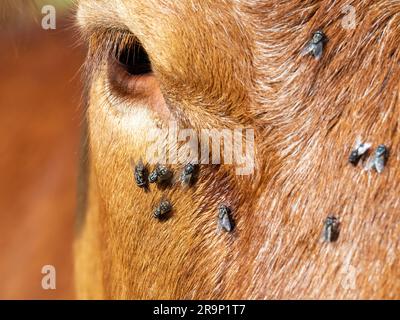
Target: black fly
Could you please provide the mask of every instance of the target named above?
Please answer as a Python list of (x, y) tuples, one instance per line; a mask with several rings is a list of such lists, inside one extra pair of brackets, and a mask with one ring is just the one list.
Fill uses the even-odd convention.
[(157, 165), (155, 169), (150, 173), (149, 178), (149, 182), (152, 183), (159, 183), (163, 184), (164, 183), (168, 183), (171, 179), (173, 175), (172, 171), (170, 171), (167, 167), (159, 165)]
[(155, 209), (153, 213), (153, 216), (156, 218), (161, 220), (162, 219), (166, 218), (167, 214), (171, 212), (172, 211), (172, 207), (171, 203), (167, 200), (162, 200), (159, 204)]
[(314, 33), (312, 37), (312, 38), (307, 44), (304, 48), (301, 53), (302, 56), (309, 54), (313, 55), (318, 61), (322, 56), (324, 46), (327, 41), (327, 38), (324, 33), (320, 30), (319, 30), (315, 32)]
[(231, 211), (230, 208), (223, 204), (218, 207), (218, 225), (220, 230), (221, 228), (228, 232), (232, 231), (233, 230), (233, 226), (230, 215), (231, 215)]
[(370, 165), (370, 168), (374, 168), (378, 173), (382, 173), (386, 164), (389, 154), (388, 148), (384, 145), (379, 145), (376, 150), (374, 156), (374, 157)]
[(366, 155), (367, 151), (370, 149), (371, 145), (370, 143), (363, 143), (358, 139), (355, 147), (352, 151), (349, 157), (348, 161), (354, 166), (356, 166), (362, 157)]
[(132, 160), (131, 162), (134, 167), (134, 175), (135, 181), (138, 187), (142, 188), (146, 188), (147, 186), (147, 170), (145, 166), (142, 161), (143, 160), (139, 160), (137, 164), (135, 166)]
[(181, 176), (181, 181), (183, 185), (190, 186), (193, 184), (195, 179), (196, 179), (196, 175), (198, 170), (198, 166), (194, 164), (189, 163), (188, 165), (187, 163), (183, 169)]
[(157, 170), (153, 170), (149, 175), (149, 182), (151, 183), (155, 183), (158, 179), (158, 172)]
[(323, 235), (325, 243), (326, 242), (332, 242), (336, 241), (339, 235), (339, 222), (337, 218), (333, 216), (328, 216), (325, 221), (324, 226), (324, 230)]

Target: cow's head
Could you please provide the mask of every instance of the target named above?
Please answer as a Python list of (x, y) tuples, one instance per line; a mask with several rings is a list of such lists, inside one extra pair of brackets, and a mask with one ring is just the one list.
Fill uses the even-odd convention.
[[(392, 256), (381, 278), (370, 267), (370, 260), (381, 261), (400, 245), (392, 235), (400, 229), (394, 223), (399, 207), (395, 192), (400, 171), (392, 167), (380, 175), (349, 166), (346, 159), (358, 135), (375, 145), (385, 143), (392, 149), (398, 147), (399, 86), (395, 73), (399, 71), (399, 51), (398, 46), (399, 16), (392, 15), (399, 7), (387, 1), (371, 1), (371, 8), (364, 3), (353, 7), (358, 15), (354, 29), (343, 26), (345, 1), (241, 1), (80, 0), (77, 18), (90, 49), (86, 66), (88, 143), (87, 195), (77, 243), (77, 287), (83, 297), (140, 298), (253, 298), (276, 297), (347, 297), (386, 296), (399, 290), (399, 283), (388, 283), (399, 256)], [(157, 161), (149, 159), (149, 147), (154, 145), (155, 137), (167, 148), (167, 166), (175, 175), (167, 185), (150, 184), (147, 188), (137, 187), (133, 169), (142, 161), (151, 172)], [(212, 151), (207, 165), (203, 162), (200, 144), (202, 128), (233, 135), (233, 163), (229, 165), (229, 155), (222, 156), (220, 164), (212, 164)], [(196, 180), (190, 187), (182, 184), (181, 173), (188, 158), (180, 159), (183, 144), (197, 150), (200, 163)], [(323, 223), (328, 215), (339, 216), (341, 224), (341, 235), (336, 243), (320, 243)], [(323, 30), (327, 37), (321, 59), (303, 53), (316, 30)], [(220, 204), (228, 205), (234, 229), (229, 232), (218, 227)], [(162, 199), (170, 201), (173, 208), (167, 219), (158, 220), (153, 217), (153, 212)], [(356, 289), (342, 285), (352, 266), (356, 269)], [(183, 129), (192, 129), (199, 141), (186, 144)], [(235, 131), (242, 129), (242, 148), (235, 144)], [(365, 271), (376, 281), (369, 285)], [(222, 151), (230, 144), (224, 139)], [(179, 159), (171, 159), (174, 150)], [(384, 285), (384, 290), (373, 289)]]

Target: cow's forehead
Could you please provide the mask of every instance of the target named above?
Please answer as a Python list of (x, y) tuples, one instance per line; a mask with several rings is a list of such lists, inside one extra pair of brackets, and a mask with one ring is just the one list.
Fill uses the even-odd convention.
[[(111, 28), (128, 29), (135, 35), (151, 54), (153, 50), (160, 56), (164, 51), (169, 56), (173, 56), (174, 49), (179, 50), (184, 46), (186, 51), (194, 51), (214, 45), (220, 49), (232, 50), (236, 44), (245, 45), (242, 39), (249, 36), (253, 27), (249, 20), (250, 13), (245, 11), (247, 7), (240, 1), (210, 1), (206, 0), (178, 1), (150, 0), (146, 1), (132, 0), (119, 0), (105, 1), (81, 0), (78, 13), (78, 22), (85, 29), (95, 29), (100, 27)], [(197, 45), (202, 46), (198, 49)]]
[[(251, 27), (248, 23), (250, 14), (244, 14), (245, 8), (241, 2), (229, 1), (206, 1), (202, 0), (184, 1), (168, 1), (154, 0), (148, 1), (126, 0), (102, 1), (82, 0), (78, 13), (78, 21), (85, 31), (89, 31), (104, 28), (115, 28), (129, 30), (141, 43), (147, 52), (152, 62), (153, 69), (157, 72), (159, 78), (168, 97), (176, 96), (177, 92), (189, 102), (198, 101), (199, 94), (203, 103), (211, 105), (214, 101), (207, 101), (207, 96), (224, 96), (221, 103), (226, 108), (240, 100), (244, 100), (251, 82), (251, 60), (253, 40)], [(211, 88), (209, 94), (204, 94), (204, 88)], [(219, 75), (214, 77), (209, 75)]]
[[(257, 118), (265, 114), (265, 106), (269, 106), (269, 113), (276, 112), (275, 119), (282, 117), (282, 105), (296, 105), (298, 101), (311, 95), (309, 91), (313, 90), (308, 71), (315, 66), (320, 66), (321, 71), (313, 77), (319, 81), (319, 94), (315, 104), (329, 104), (326, 98), (334, 98), (329, 94), (341, 79), (341, 72), (335, 72), (349, 65), (350, 57), (361, 56), (365, 59), (351, 59), (351, 67), (367, 76), (374, 73), (370, 68), (360, 67), (366, 61), (374, 61), (380, 54), (377, 46), (366, 48), (362, 44), (373, 43), (380, 34), (382, 43), (395, 43), (396, 23), (386, 24), (378, 10), (369, 9), (361, 3), (354, 4), (357, 13), (368, 18), (358, 17), (355, 31), (343, 25), (349, 17), (344, 16), (347, 1), (292, 1), (238, 0), (234, 1), (192, 0), (169, 1), (163, 0), (81, 0), (78, 20), (85, 30), (100, 28), (110, 28), (127, 29), (138, 38), (151, 58), (152, 64), (168, 97), (172, 96), (167, 90), (175, 90), (190, 103), (201, 100), (208, 105), (207, 96), (224, 96), (223, 107), (244, 102), (255, 110), (247, 110)], [(302, 58), (300, 54), (313, 32), (321, 28), (328, 37), (329, 41), (324, 55), (330, 59), (322, 59), (318, 65), (310, 59)], [(398, 3), (384, 6), (382, 1), (385, 17), (395, 18), (398, 11)], [(369, 80), (359, 84), (359, 75), (354, 78), (359, 92), (367, 92), (370, 85)], [(293, 82), (307, 84), (311, 86), (293, 86)], [(380, 47), (390, 51), (391, 45)], [(349, 57), (347, 49), (353, 53)], [(293, 97), (289, 102), (288, 95)]]
[[(173, 26), (181, 30), (185, 30), (186, 35), (200, 28), (209, 26), (219, 23), (223, 23), (227, 27), (238, 19), (242, 19), (252, 6), (246, 6), (244, 1), (210, 1), (206, 0), (178, 1), (150, 0), (145, 1), (133, 0), (113, 0), (109, 1), (99, 0), (80, 0), (78, 19), (81, 25), (92, 26), (101, 24), (111, 27), (127, 26), (133, 33), (139, 37), (143, 35), (150, 36), (154, 33), (158, 33), (162, 34)], [(160, 26), (170, 26), (166, 30)]]

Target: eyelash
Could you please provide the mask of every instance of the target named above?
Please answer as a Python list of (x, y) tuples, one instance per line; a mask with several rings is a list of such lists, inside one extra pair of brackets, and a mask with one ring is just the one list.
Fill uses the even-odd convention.
[(107, 64), (110, 58), (114, 59), (119, 62), (122, 66), (126, 66), (126, 72), (132, 76), (145, 74), (152, 72), (151, 63), (149, 58), (145, 50), (141, 44), (133, 34), (127, 30), (113, 29), (108, 29), (104, 30), (98, 30), (92, 33), (89, 37), (89, 52), (86, 66), (89, 73), (91, 74), (101, 66)]
[(117, 29), (100, 29), (89, 33), (88, 41), (89, 43), (89, 53), (88, 57), (96, 62), (100, 62), (107, 56), (111, 54), (116, 54), (128, 45), (132, 45), (137, 41), (133, 34), (132, 35), (129, 31)]
[(152, 75), (152, 69), (150, 60), (144, 48), (134, 35), (127, 30), (109, 29), (107, 30), (98, 30), (89, 36), (89, 52), (86, 65), (87, 76), (91, 78), (99, 69), (104, 70), (106, 77), (104, 83), (106, 84), (105, 89), (108, 100), (113, 96), (119, 100), (129, 102), (132, 97), (138, 98), (142, 97), (146, 92), (147, 87), (144, 76)]

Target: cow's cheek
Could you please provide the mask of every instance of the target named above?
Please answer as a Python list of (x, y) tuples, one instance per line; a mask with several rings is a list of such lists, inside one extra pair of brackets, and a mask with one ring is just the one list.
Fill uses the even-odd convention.
[[(205, 168), (201, 173), (201, 181), (195, 187), (184, 191), (179, 185), (162, 191), (152, 184), (148, 192), (138, 187), (135, 183), (131, 161), (135, 162), (144, 157), (148, 143), (149, 128), (159, 125), (157, 115), (148, 106), (139, 103), (130, 105), (130, 111), (121, 112), (123, 107), (111, 103), (104, 95), (104, 88), (100, 79), (92, 84), (88, 112), (91, 162), (94, 174), (97, 193), (96, 200), (99, 211), (102, 264), (103, 277), (105, 281), (107, 296), (117, 298), (135, 298), (143, 296), (149, 298), (163, 298), (196, 296), (211, 297), (216, 283), (224, 273), (221, 269), (226, 265), (221, 262), (231, 253), (222, 245), (227, 239), (218, 232), (215, 217), (217, 201), (223, 201), (222, 190), (226, 190), (228, 182), (226, 173), (213, 182), (212, 175), (216, 173), (210, 168)], [(172, 218), (162, 222), (155, 220), (152, 215), (154, 206), (165, 196), (171, 201), (174, 207)], [(195, 274), (194, 283), (187, 281), (191, 274)], [(198, 258), (204, 256), (211, 257), (209, 262)], [(182, 279), (181, 286), (177, 288), (178, 279)], [(169, 281), (165, 281), (165, 274), (169, 275)], [(180, 168), (174, 166), (174, 173)]]
[[(145, 162), (147, 148), (153, 137), (150, 136), (150, 128), (156, 128), (159, 124), (159, 120), (149, 106), (140, 102), (134, 104), (130, 103), (129, 107), (122, 104), (116, 104), (104, 94), (104, 87), (100, 79), (93, 83), (88, 112), (90, 136), (91, 156), (100, 195), (107, 215), (115, 222), (121, 219), (125, 220), (134, 215), (140, 215), (147, 218), (151, 215), (151, 197), (144, 196), (146, 191), (136, 186), (133, 173), (133, 165), (141, 159)], [(117, 223), (114, 225), (122, 225)]]

